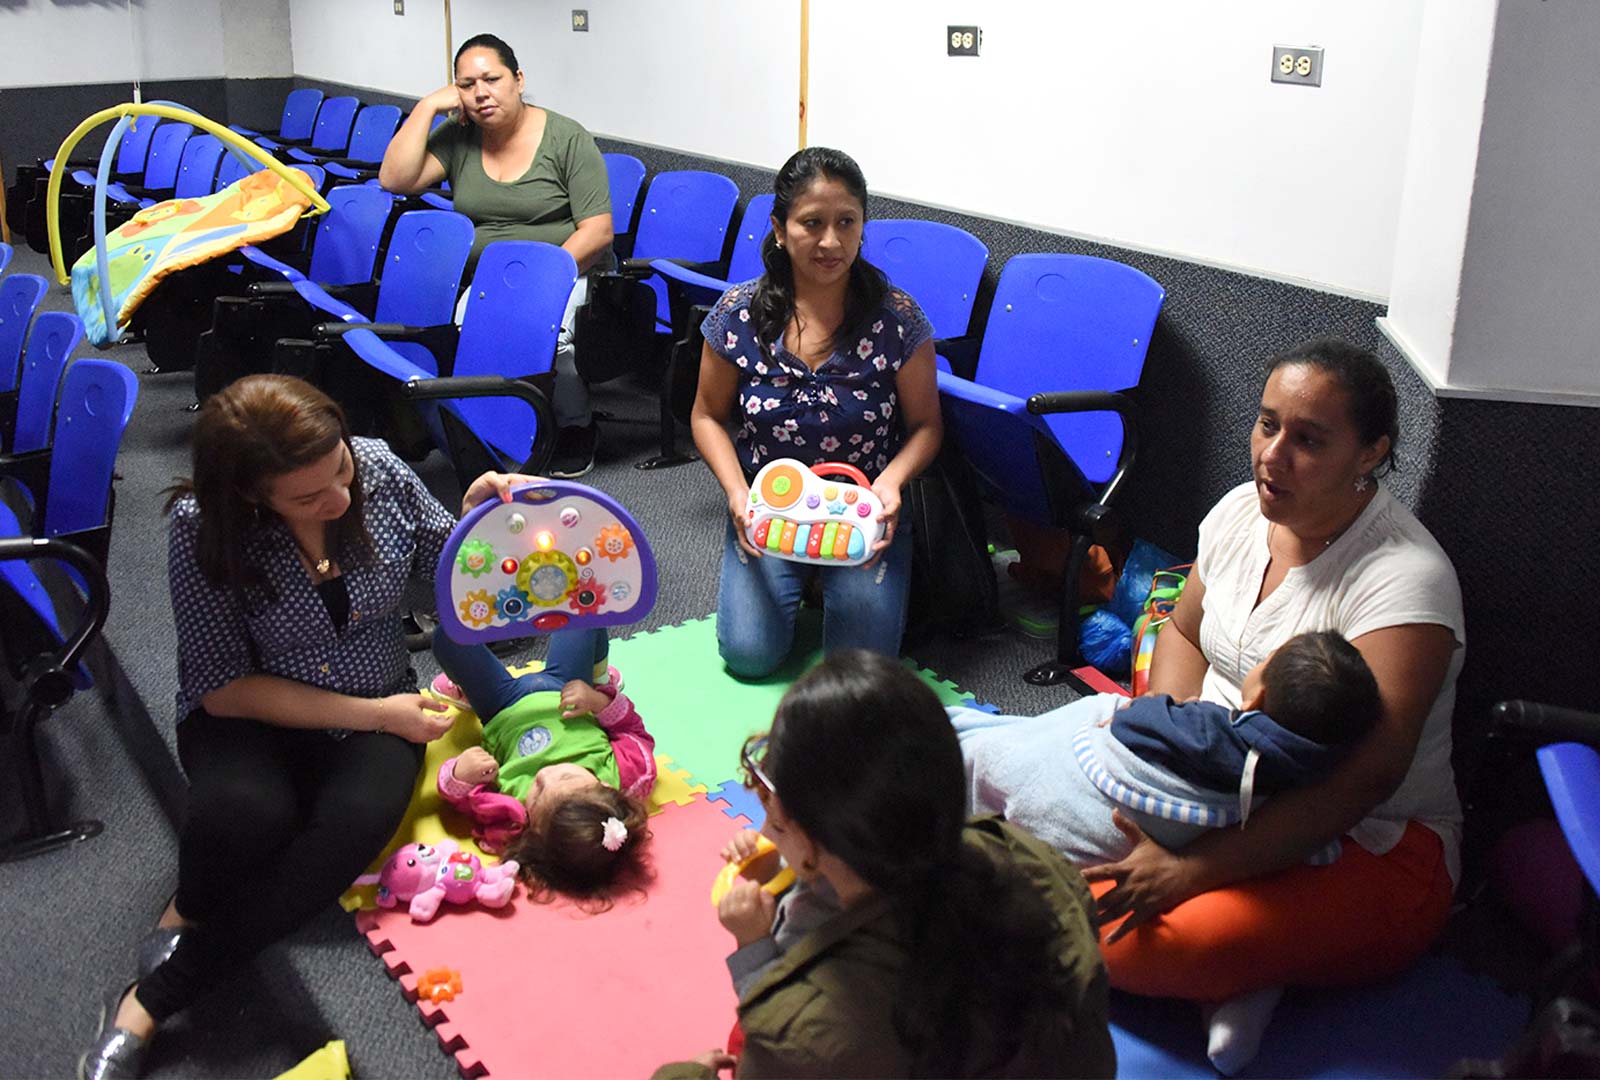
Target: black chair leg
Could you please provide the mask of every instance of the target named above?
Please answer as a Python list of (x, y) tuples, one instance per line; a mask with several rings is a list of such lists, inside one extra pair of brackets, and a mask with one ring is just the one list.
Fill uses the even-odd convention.
[(43, 854), (97, 835), (103, 831), (103, 824), (96, 820), (83, 820), (55, 828), (50, 821), (42, 768), (35, 738), (35, 728), (47, 709), (34, 701), (25, 703), (14, 720), (15, 727), (9, 740), (7, 752), (15, 766), (27, 824), (21, 834), (8, 840), (0, 851), (0, 863), (17, 861)]
[(1075, 539), (1065, 568), (1060, 602), (1056, 657), (1029, 670), (1023, 677), (1026, 682), (1038, 686), (1053, 686), (1066, 682), (1081, 695), (1097, 692), (1073, 672), (1084, 665), (1079, 648), (1079, 622), (1078, 617), (1079, 579), (1091, 545), (1091, 537), (1079, 534)]
[(677, 446), (677, 424), (673, 407), (674, 391), (678, 367), (683, 351), (690, 343), (681, 339), (672, 349), (664, 366), (659, 395), (660, 454), (634, 463), (636, 469), (651, 471), (685, 464), (698, 460), (698, 455), (690, 451), (680, 451)]

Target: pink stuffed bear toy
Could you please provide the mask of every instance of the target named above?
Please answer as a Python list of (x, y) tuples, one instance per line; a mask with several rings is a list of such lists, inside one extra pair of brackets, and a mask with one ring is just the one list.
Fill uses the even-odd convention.
[(484, 906), (494, 908), (504, 906), (513, 894), (518, 864), (513, 860), (487, 867), (477, 855), (462, 850), (453, 839), (444, 839), (436, 846), (420, 843), (403, 847), (391, 856), (378, 875), (363, 875), (355, 884), (378, 884), (377, 903), (386, 909), (409, 900), (409, 912), (414, 921), (425, 922), (434, 918), (442, 901), (464, 904), (475, 899)]

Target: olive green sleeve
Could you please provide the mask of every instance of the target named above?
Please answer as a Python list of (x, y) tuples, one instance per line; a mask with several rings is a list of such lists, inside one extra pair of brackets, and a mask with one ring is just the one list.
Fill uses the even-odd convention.
[(454, 183), (459, 174), (466, 154), (470, 148), (470, 129), (452, 119), (448, 119), (430, 133), (426, 143), (426, 151), (441, 163), (444, 169), (446, 179)]
[(573, 122), (573, 130), (568, 140), (564, 163), (566, 184), (574, 223), (612, 212), (607, 169), (602, 155), (592, 136), (579, 125)]

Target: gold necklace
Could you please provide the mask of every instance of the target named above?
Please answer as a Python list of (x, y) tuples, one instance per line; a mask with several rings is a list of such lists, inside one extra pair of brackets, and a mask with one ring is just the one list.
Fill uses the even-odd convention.
[[(332, 564), (330, 557), (314, 558), (309, 551), (300, 541), (299, 537), (290, 529), (291, 538), (307, 563), (312, 567), (316, 576), (320, 579), (330, 574)], [(326, 545), (326, 533), (323, 541)]]

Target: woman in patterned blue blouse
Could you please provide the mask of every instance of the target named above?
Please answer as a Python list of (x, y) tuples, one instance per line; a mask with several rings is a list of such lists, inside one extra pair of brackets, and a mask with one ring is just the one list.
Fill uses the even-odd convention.
[[(789, 652), (802, 593), (811, 574), (819, 576), (824, 603), (824, 649), (860, 647), (898, 656), (905, 620), (911, 560), (910, 536), (898, 526), (902, 486), (934, 460), (943, 436), (930, 325), (915, 301), (860, 256), (867, 198), (866, 183), (856, 162), (840, 151), (812, 146), (790, 157), (776, 177), (771, 232), (763, 241), (764, 275), (728, 290), (702, 324), (705, 344), (692, 422), (695, 443), (726, 494), (729, 511), (718, 606), (718, 643), (727, 668), (740, 677), (760, 677), (779, 667)], [(819, 568), (765, 556), (748, 541), (743, 526), (751, 479), (764, 463), (788, 456), (812, 465), (835, 460), (860, 467), (883, 505), (886, 533), (873, 560), (859, 567)]]
[[(340, 407), (309, 384), (282, 376), (257, 375), (240, 380), (206, 402), (193, 434), (193, 478), (173, 489), (168, 568), (178, 643), (178, 750), (190, 783), (190, 810), (180, 838), (177, 892), (139, 952), (136, 985), (116, 987), (81, 1073), (88, 1076), (135, 1076), (155, 1027), (263, 947), (287, 935), (337, 898), (387, 842), (410, 801), (425, 744), (445, 733), (450, 722), (443, 704), (417, 693), (404, 642), (402, 612), (431, 603), (434, 568), (456, 520), (381, 440), (351, 438)], [(489, 475), (474, 483), (467, 496), (469, 507), (521, 478)]]

